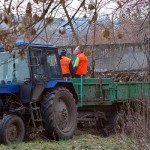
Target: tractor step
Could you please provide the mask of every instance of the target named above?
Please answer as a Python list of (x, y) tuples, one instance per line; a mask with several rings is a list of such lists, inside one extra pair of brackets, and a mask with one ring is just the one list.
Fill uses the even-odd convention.
[(36, 102), (31, 102), (30, 104), (31, 112), (31, 116), (34, 127), (37, 132), (38, 132), (39, 127), (43, 127), (43, 123), (42, 122), (43, 120), (42, 119), (40, 107), (39, 108), (36, 104)]

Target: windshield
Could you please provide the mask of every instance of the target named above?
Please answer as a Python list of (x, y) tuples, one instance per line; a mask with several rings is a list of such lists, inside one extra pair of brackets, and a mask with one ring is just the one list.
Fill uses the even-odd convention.
[(7, 83), (18, 82), (23, 82), (25, 78), (30, 78), (29, 70), (28, 65), (26, 54), (25, 53), (25, 58), (23, 59), (20, 58), (18, 54), (14, 52), (10, 53), (6, 52), (0, 52), (0, 81), (4, 80), (6, 84)]
[(48, 81), (50, 79), (57, 79), (61, 78), (61, 72), (58, 62), (56, 51), (51, 50), (47, 50), (47, 51), (44, 49), (40, 47), (40, 49), (36, 48), (32, 48), (32, 50), (30, 52), (31, 58), (30, 56), (31, 60), (31, 67), (33, 74), (33, 78), (37, 81)]

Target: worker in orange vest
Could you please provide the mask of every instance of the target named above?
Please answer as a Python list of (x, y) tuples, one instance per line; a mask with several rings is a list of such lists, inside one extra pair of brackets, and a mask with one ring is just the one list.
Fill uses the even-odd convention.
[(88, 64), (88, 60), (87, 55), (86, 57), (82, 50), (81, 46), (77, 46), (75, 49), (74, 53), (76, 56), (76, 58), (74, 64), (74, 77), (76, 78), (80, 78), (82, 74), (84, 77), (87, 73)]
[(69, 77), (73, 77), (74, 76), (73, 71), (73, 66), (70, 58), (66, 57), (66, 50), (62, 50), (60, 56), (60, 61), (63, 77), (64, 79)]

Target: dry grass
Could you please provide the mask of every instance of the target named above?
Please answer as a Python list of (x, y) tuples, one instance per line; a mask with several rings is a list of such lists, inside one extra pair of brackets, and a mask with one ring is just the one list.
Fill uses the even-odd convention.
[(77, 135), (75, 135), (72, 139), (65, 141), (52, 141), (40, 139), (40, 138), (33, 141), (26, 142), (18, 144), (8, 146), (2, 145), (0, 146), (0, 150), (14, 150), (12, 149), (19, 150), (127, 150), (136, 148), (136, 140), (134, 140), (124, 135), (119, 135), (111, 136), (106, 138), (95, 134), (92, 133), (94, 132), (81, 131), (77, 133), (79, 134)]

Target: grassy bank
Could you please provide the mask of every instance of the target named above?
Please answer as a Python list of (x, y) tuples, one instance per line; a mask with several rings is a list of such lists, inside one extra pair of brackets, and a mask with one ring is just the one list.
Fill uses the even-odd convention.
[(0, 146), (0, 150), (14, 150), (12, 149), (19, 150), (125, 150), (134, 149), (138, 149), (138, 146), (137, 148), (135, 143), (134, 145), (132, 140), (132, 142), (125, 136), (121, 135), (111, 136), (106, 138), (98, 135), (93, 135), (95, 134), (85, 132), (81, 132), (81, 133), (73, 137), (74, 138), (66, 141), (52, 141), (41, 139), (40, 138), (35, 140), (14, 145), (7, 146), (3, 145)]

